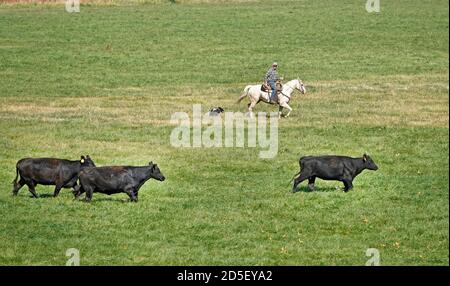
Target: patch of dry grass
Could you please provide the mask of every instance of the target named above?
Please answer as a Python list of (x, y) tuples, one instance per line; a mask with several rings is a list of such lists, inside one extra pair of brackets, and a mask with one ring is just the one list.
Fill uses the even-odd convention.
[[(362, 81), (322, 81), (307, 83), (308, 91), (306, 95), (295, 94), (291, 104), (294, 109), (292, 117), (283, 119), (280, 126), (326, 126), (330, 124), (351, 124), (359, 126), (448, 127), (448, 75), (433, 75), (425, 78), (421, 76), (385, 77)], [(49, 102), (47, 97), (38, 98), (31, 96), (19, 98), (7, 97), (1, 99), (0, 120), (24, 120), (48, 122), (56, 122), (78, 120), (91, 122), (120, 123), (132, 126), (150, 125), (159, 126), (169, 126), (171, 114), (175, 112), (185, 112), (192, 114), (192, 104), (202, 104), (203, 111), (207, 112), (211, 107), (222, 106), (227, 111), (246, 112), (246, 99), (239, 105), (234, 104), (241, 88), (237, 86), (225, 86), (194, 88), (190, 86), (182, 86), (174, 89), (125, 87), (103, 90), (101, 96), (85, 97), (59, 97)], [(276, 111), (277, 107), (264, 104), (258, 104), (256, 111)]]

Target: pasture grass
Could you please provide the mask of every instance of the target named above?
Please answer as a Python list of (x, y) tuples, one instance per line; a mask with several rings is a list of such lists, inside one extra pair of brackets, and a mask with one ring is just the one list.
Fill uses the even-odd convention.
[[(67, 248), (79, 248), (83, 265), (365, 265), (367, 247), (380, 249), (381, 265), (448, 265), (449, 228), (448, 83), (448, 3), (444, 1), (382, 1), (381, 14), (367, 14), (363, 1), (264, 1), (239, 3), (134, 5), (112, 7), (82, 6), (79, 14), (67, 14), (61, 6), (1, 6), (0, 15), (0, 265), (65, 265)], [(175, 148), (170, 145), (171, 113), (179, 111), (192, 113), (192, 104), (202, 104), (204, 110), (220, 105), (227, 111), (245, 111), (245, 104), (234, 104), (246, 84), (259, 82), (273, 59), (280, 63), (280, 71), (287, 80), (299, 76), (306, 83), (308, 94), (294, 94), (292, 116), (279, 121), (279, 149), (276, 158), (263, 160), (258, 157), (260, 148)], [(75, 201), (68, 190), (63, 190), (58, 198), (52, 198), (53, 187), (37, 186), (40, 199), (33, 199), (24, 187), (16, 198), (10, 195), (16, 160), (25, 157), (56, 157), (76, 159), (82, 154), (89, 154), (98, 165), (142, 165), (151, 160), (158, 163), (167, 180), (162, 183), (151, 180), (141, 188), (139, 204), (129, 203), (125, 194), (110, 196), (95, 193), (91, 204)], [(343, 194), (341, 183), (317, 180), (315, 192), (308, 192), (303, 184), (300, 192), (292, 194), (288, 182), (298, 170), (298, 158), (303, 155), (338, 154), (360, 156), (368, 151), (380, 168), (377, 172), (366, 171), (354, 180), (354, 190)], [(259, 105), (257, 111), (276, 111), (275, 106)]]

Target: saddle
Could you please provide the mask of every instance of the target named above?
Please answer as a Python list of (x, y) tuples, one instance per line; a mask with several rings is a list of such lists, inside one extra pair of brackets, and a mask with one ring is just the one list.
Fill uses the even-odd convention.
[[(270, 93), (272, 90), (270, 86), (268, 84), (264, 83), (261, 86), (261, 91)], [(282, 90), (282, 86), (281, 82), (277, 81), (276, 86), (277, 92), (277, 96)]]

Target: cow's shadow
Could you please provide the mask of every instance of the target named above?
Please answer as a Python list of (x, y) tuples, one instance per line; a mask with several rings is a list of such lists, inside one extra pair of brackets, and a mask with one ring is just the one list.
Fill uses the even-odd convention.
[(298, 193), (301, 192), (305, 193), (324, 192), (331, 192), (342, 191), (343, 189), (344, 188), (328, 187), (315, 187), (314, 190), (311, 190), (307, 187), (309, 186), (299, 186), (301, 187), (297, 187), (296, 191), (292, 192), (294, 193)]
[[(38, 194), (38, 199), (53, 198), (53, 192), (52, 194), (48, 193), (44, 194)], [(30, 198), (33, 198), (33, 195), (30, 194)]]
[(30, 193), (26, 195), (30, 198), (37, 199), (53, 198), (53, 193), (44, 193), (38, 194), (38, 197), (36, 198)]
[(132, 203), (130, 199), (128, 198), (122, 198), (106, 197), (103, 197), (99, 198), (93, 198), (92, 201), (93, 202), (106, 203), (104, 202), (121, 203)]
[[(125, 203), (132, 203), (130, 199), (128, 198), (124, 198), (106, 197), (102, 197), (96, 198), (98, 197), (93, 197), (91, 202), (90, 203), (118, 203), (116, 204)], [(85, 197), (82, 197), (78, 198), (73, 200), (75, 200), (83, 203), (87, 203), (89, 202), (86, 202)]]

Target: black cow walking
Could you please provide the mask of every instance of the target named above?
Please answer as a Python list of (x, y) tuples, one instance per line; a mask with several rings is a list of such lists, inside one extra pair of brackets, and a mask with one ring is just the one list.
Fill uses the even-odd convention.
[(294, 182), (292, 192), (295, 192), (298, 185), (304, 180), (308, 179), (308, 186), (311, 191), (314, 190), (315, 179), (318, 178), (326, 180), (336, 180), (344, 183), (344, 191), (346, 192), (353, 188), (352, 180), (365, 169), (376, 170), (379, 168), (372, 159), (365, 153), (361, 158), (354, 158), (343, 156), (336, 156), (332, 155), (326, 156), (308, 156), (300, 158), (299, 165), (300, 163), (300, 172), (293, 176), (298, 176)]
[[(16, 165), (16, 176), (13, 182), (13, 195), (16, 196), (21, 188), (25, 185), (27, 185), (34, 198), (38, 198), (38, 195), (35, 190), (35, 186), (38, 184), (45, 185), (55, 185), (54, 197), (58, 196), (61, 188), (73, 188), (77, 185), (78, 175), (80, 171), (87, 167), (94, 167), (96, 166), (88, 154), (87, 157), (81, 156), (80, 160), (71, 161), (71, 160), (48, 158), (25, 158), (18, 161)], [(20, 174), (20, 180), (17, 181), (19, 177)]]
[(150, 162), (148, 166), (140, 166), (136, 167), (132, 166), (113, 166), (90, 168), (85, 169), (81, 171), (79, 176), (80, 186), (74, 190), (74, 194), (77, 198), (84, 192), (86, 192), (86, 201), (90, 202), (94, 192), (104, 193), (109, 195), (117, 193), (126, 193), (130, 198), (132, 202), (138, 202), (138, 192), (140, 188), (145, 182), (151, 178), (161, 181), (165, 180), (164, 176), (161, 172), (157, 165)]

